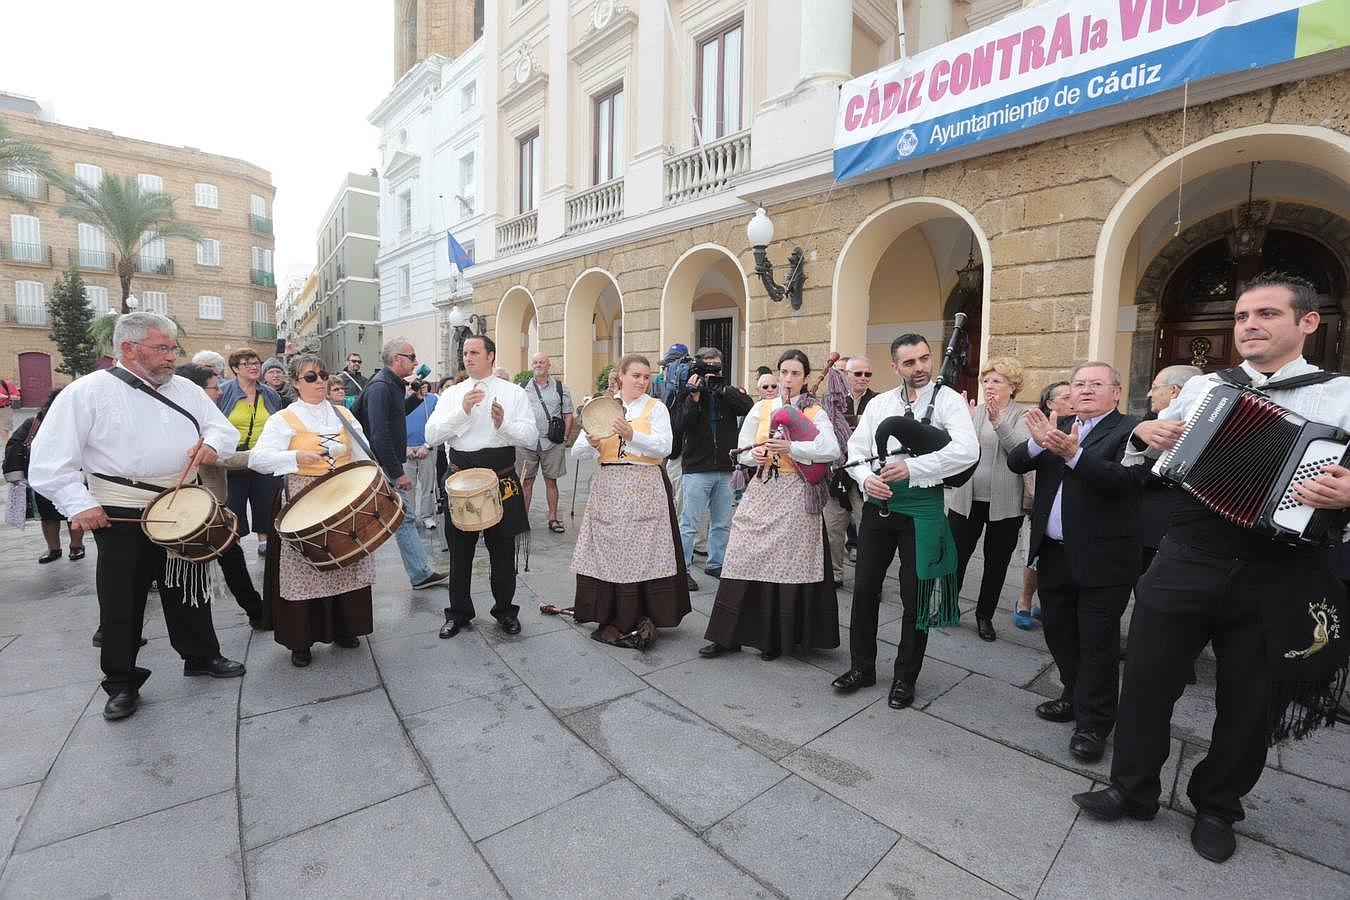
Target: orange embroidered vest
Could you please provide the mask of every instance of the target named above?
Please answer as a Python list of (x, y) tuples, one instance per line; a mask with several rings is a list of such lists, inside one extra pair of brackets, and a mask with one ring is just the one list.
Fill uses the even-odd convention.
[[(767, 440), (770, 436), (770, 422), (774, 409), (773, 405), (775, 401), (771, 398), (759, 401), (757, 430), (755, 439), (757, 443)], [(795, 462), (786, 454), (780, 454), (778, 462), (779, 472), (793, 471), (797, 469)], [(815, 417), (822, 412), (823, 407), (817, 404), (802, 412), (813, 424)]]
[[(310, 430), (292, 410), (287, 409), (278, 413), (295, 432), (289, 443), (288, 449), (294, 451), (310, 451), (323, 453), (326, 445), (321, 435)], [(336, 454), (333, 459), (335, 466), (340, 467), (351, 461), (350, 436), (344, 427), (338, 436), (342, 446), (341, 452)], [(299, 465), (295, 474), (314, 477), (327, 474), (331, 470), (326, 459), (316, 463)], [(339, 416), (348, 415), (345, 409), (336, 411)]]
[[(624, 456), (619, 457), (620, 439), (617, 434), (601, 441), (600, 452), (600, 464), (623, 463), (632, 463), (652, 465), (660, 465), (662, 460), (639, 455), (626, 449)], [(629, 423), (635, 433), (651, 435), (651, 413), (657, 401), (649, 397), (641, 413)]]

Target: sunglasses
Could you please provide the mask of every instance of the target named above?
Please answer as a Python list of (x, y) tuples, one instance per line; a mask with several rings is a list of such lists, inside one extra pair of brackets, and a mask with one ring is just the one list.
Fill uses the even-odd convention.
[(857, 371), (849, 373), (857, 377), (868, 378), (872, 377), (873, 373), (870, 371)]
[(311, 370), (299, 376), (299, 379), (311, 384), (321, 380), (326, 381), (330, 378), (329, 373), (321, 370), (317, 372)]
[(411, 362), (417, 362), (417, 358), (416, 354), (402, 353), (393, 354), (398, 357), (402, 357), (407, 359)]

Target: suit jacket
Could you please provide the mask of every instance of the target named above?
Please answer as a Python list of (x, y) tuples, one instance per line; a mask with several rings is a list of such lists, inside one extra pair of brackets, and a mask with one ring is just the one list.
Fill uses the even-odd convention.
[[(1128, 439), (1139, 420), (1112, 410), (1088, 434), (1081, 444), (1082, 453), (1075, 467), (1070, 469), (1062, 458), (1047, 450), (1032, 458), (1025, 442), (1009, 454), (1008, 467), (1016, 473), (1035, 472), (1037, 489), (1033, 511), (1029, 558), (1038, 556), (1055, 496), (1062, 485), (1061, 518), (1072, 580), (1080, 587), (1105, 587), (1135, 583), (1139, 575), (1140, 545), (1140, 483), (1135, 474), (1121, 463)], [(1067, 434), (1074, 420), (1070, 417), (1058, 425)]]

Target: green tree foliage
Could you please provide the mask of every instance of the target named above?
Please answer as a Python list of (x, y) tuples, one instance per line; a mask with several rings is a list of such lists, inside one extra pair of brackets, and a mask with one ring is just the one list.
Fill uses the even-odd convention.
[[(50, 177), (52, 173), (52, 167), (50, 155), (45, 149), (32, 142), (15, 137), (10, 132), (6, 123), (0, 119), (0, 173), (12, 172)], [(18, 200), (28, 205), (29, 198), (11, 189), (7, 179), (0, 177), (0, 196)]]
[(51, 325), (51, 337), (63, 358), (56, 371), (76, 378), (97, 368), (98, 349), (90, 331), (95, 318), (88, 304), (84, 282), (77, 269), (73, 265), (56, 281), (51, 298), (48, 302), (48, 314)]
[(607, 364), (601, 371), (597, 377), (596, 382), (596, 395), (608, 395), (608, 384), (610, 373), (616, 368), (616, 364), (611, 362)]

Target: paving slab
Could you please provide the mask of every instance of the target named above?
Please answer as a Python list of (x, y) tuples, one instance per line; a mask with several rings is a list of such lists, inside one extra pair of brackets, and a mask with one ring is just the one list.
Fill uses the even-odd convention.
[(272, 640), (270, 634), (258, 634), (250, 645), (247, 662), (248, 672), (241, 685), (240, 715), (245, 717), (366, 691), (380, 684), (367, 642), (363, 640), (360, 647), (351, 649), (325, 644), (317, 644), (311, 649), (312, 663), (301, 669), (292, 664), (290, 651)]
[(1035, 894), (1078, 810), (1068, 797), (1091, 786), (1086, 779), (913, 709), (896, 712), (878, 703), (785, 759), (783, 764), (814, 784), (924, 846), (940, 848), (953, 863), (1020, 897)]
[[(377, 582), (372, 595), (372, 619), (375, 631), (368, 637), (374, 641), (416, 634), (435, 633), (444, 621), (443, 610), (448, 603), (448, 593), (445, 587), (428, 589), (419, 591), (393, 589), (387, 585), (396, 584), (391, 577), (388, 581)], [(402, 576), (400, 565), (400, 580), (406, 585), (406, 576)], [(433, 559), (433, 566), (438, 562)]]
[(710, 829), (706, 839), (715, 848), (786, 896), (815, 897), (845, 897), (895, 845), (898, 834), (797, 776), (790, 776)]
[[(647, 651), (639, 651), (596, 642), (596, 646), (634, 673), (641, 676), (678, 664), (698, 659), (698, 650), (708, 643), (703, 636), (707, 628), (708, 616), (698, 611), (692, 611), (683, 618), (678, 627), (660, 629), (656, 643)], [(578, 633), (588, 638), (594, 626), (589, 623), (572, 628)]]
[(1038, 898), (1074, 900), (1085, 897), (1126, 896), (1144, 898), (1179, 896), (1238, 898), (1278, 897), (1289, 900), (1317, 900), (1350, 896), (1350, 875), (1310, 862), (1268, 846), (1239, 839), (1236, 855), (1220, 866), (1198, 857), (1189, 842), (1192, 819), (1164, 808), (1153, 821), (1104, 823), (1082, 816), (1073, 827), (1040, 892)]
[[(1113, 742), (1108, 738), (1105, 756), (1099, 762), (1087, 763), (1077, 760), (1067, 751), (1073, 725), (1047, 722), (1035, 717), (1034, 707), (1043, 700), (1039, 695), (975, 673), (926, 709), (932, 715), (1098, 781), (1104, 782), (1109, 779)], [(1161, 774), (1163, 785), (1173, 784), (1182, 751), (1181, 742), (1173, 739), (1171, 752)]]
[(7, 859), (17, 837), (41, 786), (40, 782), (34, 782), (0, 790), (0, 860)]
[[(6, 723), (0, 730), (0, 789), (36, 781), (45, 777), (62, 746), (97, 688), (88, 684), (67, 686), (0, 697), (0, 722)], [(98, 691), (99, 697), (105, 696), (102, 691)]]
[(1301, 740), (1286, 742), (1278, 747), (1279, 767), (1285, 771), (1345, 790), (1350, 790), (1350, 728), (1342, 725), (1331, 729), (1322, 729)]
[(117, 897), (176, 900), (186, 897), (244, 898), (245, 892), (236, 821), (236, 798), (231, 790), (15, 855), (0, 880), (0, 897)]
[(830, 686), (830, 678), (817, 667), (786, 656), (766, 663), (754, 652), (742, 652), (676, 666), (648, 675), (648, 682), (690, 710), (771, 759), (778, 760), (852, 716), (877, 698), (866, 691), (840, 696)]
[(525, 687), (514, 687), (497, 693), (442, 707), (406, 719), (410, 736), (470, 837), (474, 842), (572, 798), (615, 777), (614, 769), (562, 724)]
[[(1247, 817), (1233, 826), (1238, 833), (1307, 857), (1328, 866), (1350, 873), (1350, 792), (1268, 767), (1263, 770), (1258, 783), (1242, 801)], [(1187, 784), (1196, 766), (1203, 757), (1203, 750), (1189, 748), (1183, 759), (1172, 806), (1176, 809), (1194, 815), (1194, 809), (1186, 792)], [(1274, 753), (1267, 758), (1273, 762)]]
[[(78, 721), (52, 767), (17, 843), (18, 850), (27, 850), (234, 788), (235, 778), (236, 703), (215, 701), (167, 700), (145, 695), (135, 716), (110, 723), (92, 712)], [(89, 704), (101, 712), (100, 697)]]
[(409, 743), (383, 691), (376, 691), (256, 716), (241, 721), (239, 779), (244, 847), (250, 849), (426, 784), (427, 776)]
[(474, 697), (488, 695), (520, 683), (519, 679), (483, 639), (476, 628), (446, 640), (439, 639), (435, 631), (377, 641), (371, 645), (381, 678), (396, 709), (404, 717)]
[(566, 720), (567, 725), (639, 787), (697, 831), (705, 829), (786, 777), (787, 771), (696, 716), (656, 690), (650, 689), (577, 713)]
[(524, 683), (559, 716), (565, 716), (589, 706), (640, 690), (646, 686), (643, 681), (602, 649), (599, 644), (571, 628), (497, 645), (494, 649)]
[(618, 779), (489, 838), (478, 845), (511, 896), (565, 898), (640, 898), (663, 897), (736, 898), (772, 896), (769, 892), (706, 845), (632, 785)]
[[(152, 676), (141, 689), (142, 700), (165, 701), (179, 699), (209, 699), (222, 704), (235, 705), (242, 686), (243, 678), (219, 679), (208, 677), (186, 677), (182, 675), (184, 662), (166, 637), (149, 638), (149, 643), (138, 652), (136, 665), (152, 670)], [(222, 655), (233, 660), (245, 662), (254, 631), (246, 624), (232, 627), (218, 627), (216, 631)], [(96, 686), (103, 680), (99, 666), (99, 651), (90, 649), (95, 672), (91, 685)], [(101, 702), (97, 711), (101, 713)]]
[[(1054, 662), (1049, 652), (1007, 641), (983, 642), (973, 628), (957, 627), (930, 630), (925, 659), (935, 659), (1018, 686), (1025, 686)], [(899, 644), (901, 622), (897, 620), (879, 629), (878, 637), (892, 644)]]
[(501, 888), (434, 788), (428, 786), (381, 802), (248, 852), (250, 895), (255, 900), (304, 897), (391, 897), (454, 896), (478, 898), (503, 897)]
[(967, 900), (1005, 900), (1011, 895), (908, 839), (902, 837), (890, 851), (849, 896), (851, 900), (894, 900), (899, 897), (908, 900), (947, 900), (952, 897)]
[(79, 684), (93, 688), (102, 678), (97, 650), (90, 646), (90, 637), (97, 626), (97, 612), (93, 616), (95, 624), (86, 631), (32, 631), (19, 634), (0, 654), (0, 695), (10, 695), (51, 688)]

